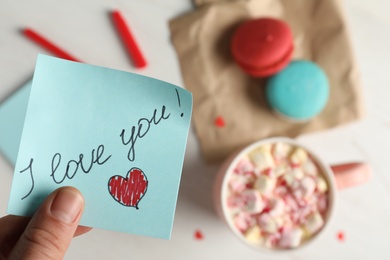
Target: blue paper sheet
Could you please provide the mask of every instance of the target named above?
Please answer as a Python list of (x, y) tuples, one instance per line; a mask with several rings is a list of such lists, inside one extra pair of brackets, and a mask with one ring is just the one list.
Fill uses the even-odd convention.
[(81, 225), (168, 239), (171, 233), (192, 109), (192, 96), (190, 92), (171, 84), (151, 78), (126, 72), (63, 60), (39, 54), (35, 70), (22, 137), (15, 170), (8, 210), (9, 214), (27, 216), (31, 215), (49, 193), (61, 186), (73, 186), (79, 189), (85, 197), (86, 205)]
[(16, 161), (21, 137), (23, 128), (31, 86), (31, 80), (30, 80), (7, 99), (2, 103), (0, 105), (0, 151), (6, 158), (9, 162), (15, 165)]

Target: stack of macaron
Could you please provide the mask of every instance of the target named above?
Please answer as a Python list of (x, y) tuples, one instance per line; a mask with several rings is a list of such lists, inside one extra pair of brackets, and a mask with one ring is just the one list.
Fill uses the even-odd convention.
[(234, 33), (231, 42), (231, 53), (238, 66), (246, 73), (253, 77), (268, 77), (266, 91), (266, 95), (268, 102), (271, 107), (277, 114), (294, 122), (300, 122), (309, 120), (319, 114), (325, 108), (329, 95), (329, 84), (325, 73), (318, 65), (313, 62), (304, 60), (298, 60), (292, 61), (294, 46), (293, 35), (291, 30), (287, 23), (281, 20), (273, 18), (259, 18), (249, 20), (240, 24)]

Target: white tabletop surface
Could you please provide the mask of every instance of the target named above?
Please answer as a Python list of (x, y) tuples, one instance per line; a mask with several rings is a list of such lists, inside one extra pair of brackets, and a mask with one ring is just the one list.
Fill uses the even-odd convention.
[[(172, 239), (168, 241), (96, 229), (85, 235), (74, 239), (65, 259), (277, 259), (390, 259), (390, 176), (389, 171), (390, 155), (390, 89), (388, 77), (390, 68), (390, 0), (345, 0), (345, 10), (354, 48), (362, 74), (364, 95), (367, 114), (364, 120), (339, 128), (299, 137), (303, 142), (319, 153), (330, 163), (363, 160), (369, 162), (373, 169), (373, 176), (370, 182), (362, 186), (341, 191), (335, 219), (324, 235), (312, 245), (298, 252), (274, 256), (256, 252), (238, 241), (214, 212), (212, 200), (212, 189), (217, 166), (208, 166), (202, 159), (194, 131), (190, 132), (173, 230)], [(16, 89), (32, 75), (37, 52), (47, 53), (21, 35), (20, 29), (26, 26), (32, 27), (64, 47), (75, 56), (91, 64), (140, 73), (158, 78), (179, 85), (183, 85), (177, 58), (171, 42), (167, 22), (178, 15), (190, 11), (194, 8), (191, 0), (84, 0), (54, 1), (48, 0), (22, 1), (0, 0), (0, 100)], [(130, 23), (150, 63), (147, 69), (138, 72), (132, 67), (114, 30), (108, 15), (109, 10), (119, 8)], [(13, 172), (13, 167), (0, 157), (0, 214), (5, 216)], [(199, 228), (204, 234), (204, 239), (200, 241), (194, 239), (194, 231)], [(345, 232), (345, 241), (341, 242), (335, 237), (338, 231)]]

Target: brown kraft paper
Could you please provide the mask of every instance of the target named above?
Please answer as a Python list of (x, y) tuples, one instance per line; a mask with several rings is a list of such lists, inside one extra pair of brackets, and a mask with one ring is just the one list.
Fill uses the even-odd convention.
[[(282, 136), (295, 137), (299, 134), (322, 130), (344, 124), (361, 118), (363, 113), (358, 69), (352, 54), (348, 34), (339, 0), (227, 0), (223, 1), (211, 0), (195, 0), (199, 7), (194, 11), (170, 21), (172, 40), (178, 56), (185, 86), (194, 96), (193, 120), (203, 155), (208, 162), (216, 162), (220, 161), (236, 150), (257, 140), (274, 136)], [(234, 62), (230, 53), (230, 39), (235, 29), (241, 22), (251, 18), (263, 17), (265, 16), (278, 18), (287, 22), (293, 31), (295, 48), (293, 59), (304, 59), (314, 61), (322, 67), (328, 76), (330, 87), (330, 97), (325, 109), (317, 116), (308, 122), (300, 123), (292, 123), (275, 115), (268, 106), (264, 95), (266, 79), (256, 79), (245, 74)], [(217, 127), (214, 122), (219, 115), (225, 122), (225, 127)]]

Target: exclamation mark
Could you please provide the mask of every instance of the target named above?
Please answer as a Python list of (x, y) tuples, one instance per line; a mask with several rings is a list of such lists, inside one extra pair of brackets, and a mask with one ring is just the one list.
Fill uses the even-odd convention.
[[(179, 93), (177, 89), (175, 89), (177, 95), (179, 107), (181, 107), (181, 105)], [(183, 115), (185, 114), (181, 113), (181, 117), (183, 117)]]

